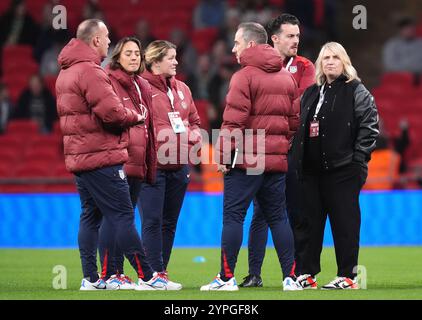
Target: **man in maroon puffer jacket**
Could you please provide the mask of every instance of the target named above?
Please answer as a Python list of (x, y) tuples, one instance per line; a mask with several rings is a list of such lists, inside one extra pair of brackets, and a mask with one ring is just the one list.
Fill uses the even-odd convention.
[(282, 68), (282, 62), (279, 52), (267, 44), (267, 33), (259, 23), (241, 23), (236, 33), (233, 51), (242, 69), (233, 75), (227, 96), (222, 126), (217, 147), (220, 154), (219, 169), (225, 174), (224, 181), (223, 226), (222, 236), (221, 267), (220, 273), (210, 284), (200, 287), (204, 291), (212, 290), (227, 291), (239, 290), (233, 273), (242, 241), (243, 224), (247, 209), (255, 196), (271, 230), (275, 246), (283, 273), (283, 290), (300, 290), (294, 275), (294, 246), (292, 233), (285, 210), (285, 174), (287, 170), (287, 155), (290, 145), (290, 140), (297, 128), (299, 111), (298, 90), (296, 82), (291, 74)]
[[(119, 287), (100, 279), (97, 272), (96, 255), (98, 244), (98, 230), (103, 216), (115, 225), (117, 242), (124, 252), (135, 255), (140, 262), (145, 280), (152, 278), (152, 271), (146, 260), (141, 241), (134, 225), (134, 212), (130, 198), (128, 183), (122, 166), (128, 159), (128, 139), (127, 128), (145, 120), (140, 114), (123, 106), (113, 90), (111, 83), (106, 73), (100, 66), (101, 60), (106, 57), (109, 44), (108, 31), (106, 26), (101, 20), (91, 19), (83, 22), (78, 27), (76, 39), (72, 39), (62, 50), (58, 59), (61, 70), (56, 83), (57, 107), (64, 144), (65, 163), (68, 170), (74, 173), (82, 207), (78, 239), (81, 260), (84, 278), (81, 284), (80, 290), (92, 290), (119, 289)], [(148, 286), (144, 290), (151, 290)]]

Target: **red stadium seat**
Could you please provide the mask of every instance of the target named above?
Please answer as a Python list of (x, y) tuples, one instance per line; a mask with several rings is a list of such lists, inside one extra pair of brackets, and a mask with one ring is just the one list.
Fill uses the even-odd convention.
[[(402, 87), (407, 86), (409, 87), (413, 85), (413, 76), (411, 73), (403, 72), (390, 72), (382, 75), (381, 82), (381, 86), (389, 86)], [(399, 86), (397, 85), (400, 84)]]
[(5, 164), (12, 165), (16, 165), (16, 161), (19, 160), (20, 154), (19, 150), (16, 150), (16, 148), (9, 147), (5, 147), (1, 146), (0, 149), (0, 163)]
[(14, 120), (10, 122), (9, 121), (6, 132), (8, 135), (22, 135), (22, 134), (30, 136), (33, 135), (38, 135), (40, 130), (39, 131), (39, 127), (38, 123), (32, 120)]
[(205, 29), (195, 30), (192, 35), (192, 43), (195, 48), (199, 54), (203, 54), (208, 52), (211, 50), (212, 46), (216, 39), (218, 33), (218, 29), (216, 28), (207, 28)]
[(66, 178), (73, 178), (73, 174), (69, 172), (66, 168), (64, 161), (64, 160), (59, 161), (61, 162), (57, 162), (55, 167), (53, 171), (53, 176), (57, 177)]
[(48, 162), (44, 161), (32, 160), (34, 161), (27, 162), (23, 164), (19, 167), (16, 169), (15, 174), (16, 177), (47, 177), (52, 175), (51, 168), (50, 170), (50, 165)]
[(197, 109), (199, 117), (200, 117), (201, 124), (201, 128), (202, 128), (207, 131), (210, 129), (210, 126), (208, 114), (208, 108), (209, 102), (206, 100), (195, 100), (195, 105)]
[(46, 146), (40, 146), (35, 148), (31, 147), (28, 148), (25, 153), (24, 157), (26, 161), (39, 160), (41, 160), (47, 163), (50, 163), (54, 161), (59, 161), (61, 158), (61, 153), (57, 144), (57, 146), (53, 145), (53, 146), (44, 145)]

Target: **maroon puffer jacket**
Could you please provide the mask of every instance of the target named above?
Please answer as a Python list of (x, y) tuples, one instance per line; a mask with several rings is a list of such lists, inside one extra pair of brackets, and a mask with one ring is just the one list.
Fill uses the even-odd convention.
[(63, 136), (65, 161), (67, 169), (72, 172), (87, 171), (103, 167), (125, 163), (128, 158), (127, 148), (128, 144), (128, 137), (126, 128), (137, 123), (138, 117), (136, 112), (123, 107), (112, 86), (110, 80), (105, 72), (100, 66), (101, 58), (93, 49), (83, 42), (77, 39), (72, 39), (61, 51), (58, 60), (61, 70), (56, 81), (57, 109), (60, 120), (60, 125)]
[[(114, 89), (125, 107), (140, 113), (139, 104), (143, 105), (148, 109), (147, 117), (144, 124), (139, 124), (129, 129), (129, 143), (128, 150), (129, 158), (124, 167), (125, 172), (129, 176), (145, 179), (150, 184), (154, 183), (157, 164), (157, 156), (155, 132), (154, 131), (152, 103), (152, 91), (151, 87), (147, 81), (136, 75), (132, 76), (120, 69), (113, 70), (108, 66), (106, 69), (112, 83)], [(141, 100), (134, 84), (135, 80), (141, 90)]]
[[(142, 75), (152, 86), (152, 104), (154, 116), (154, 123), (156, 130), (158, 156), (158, 168), (164, 170), (176, 170), (181, 168), (183, 164), (188, 164), (188, 155), (194, 145), (200, 146), (202, 139), (200, 132), (200, 119), (189, 88), (186, 84), (174, 78), (167, 79), (161, 75), (155, 75), (146, 70)], [(186, 129), (186, 132), (177, 134), (173, 131), (169, 118), (168, 113), (173, 111), (170, 100), (167, 94), (168, 86), (170, 86), (174, 97), (174, 111), (178, 111)], [(198, 151), (195, 147), (195, 151)]]
[[(296, 82), (291, 74), (282, 68), (281, 58), (277, 50), (268, 45), (257, 45), (243, 51), (240, 58), (242, 69), (235, 73), (231, 80), (226, 100), (226, 105), (223, 116), (223, 122), (220, 134), (219, 145), (217, 144), (219, 163), (230, 164), (233, 157), (233, 149), (240, 148), (235, 167), (243, 169), (255, 168), (262, 172), (287, 172), (287, 155), (290, 145), (289, 141), (299, 126), (299, 110), (298, 88)], [(257, 141), (257, 129), (265, 129), (265, 141)], [(240, 134), (239, 138), (244, 139), (243, 144), (235, 143), (231, 135), (235, 134), (236, 130)], [(253, 129), (253, 136), (245, 136), (245, 129)], [(254, 148), (248, 148), (249, 144)], [(259, 149), (265, 146), (265, 150)], [(258, 160), (254, 160), (257, 156)]]

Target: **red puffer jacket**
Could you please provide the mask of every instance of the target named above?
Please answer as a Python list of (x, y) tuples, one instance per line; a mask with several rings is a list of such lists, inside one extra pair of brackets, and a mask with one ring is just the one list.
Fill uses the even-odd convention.
[[(152, 104), (154, 116), (154, 124), (156, 129), (158, 157), (158, 168), (164, 170), (178, 170), (185, 164), (189, 163), (190, 158), (188, 156), (193, 146), (195, 146), (194, 151), (200, 151), (196, 148), (199, 147), (202, 141), (200, 130), (200, 119), (189, 88), (186, 84), (174, 78), (166, 78), (161, 75), (155, 75), (146, 70), (142, 75), (152, 86)], [(167, 95), (168, 87), (170, 87), (174, 98), (174, 111), (179, 112), (187, 132), (175, 134), (169, 119), (168, 113), (173, 111), (169, 96)]]
[(138, 122), (138, 116), (136, 112), (123, 107), (112, 86), (110, 80), (105, 72), (100, 66), (101, 58), (93, 49), (83, 42), (77, 39), (72, 39), (61, 51), (58, 60), (61, 69), (56, 82), (57, 106), (61, 129), (63, 136), (65, 161), (67, 169), (72, 172), (87, 171), (103, 167), (125, 163), (128, 158), (127, 148), (128, 144), (128, 137), (126, 128)]
[[(226, 100), (226, 105), (223, 116), (223, 123), (221, 129), (218, 149), (220, 159), (216, 159), (221, 163), (228, 164), (232, 161), (234, 148), (238, 148), (239, 152), (235, 166), (242, 169), (255, 168), (260, 172), (287, 172), (287, 155), (290, 145), (290, 141), (299, 124), (299, 110), (298, 88), (296, 82), (291, 74), (282, 68), (281, 58), (277, 50), (268, 45), (257, 45), (243, 51), (240, 58), (242, 69), (235, 73), (231, 80)], [(257, 140), (257, 129), (265, 129), (265, 137), (263, 141)], [(245, 135), (245, 129), (253, 129), (253, 135)], [(240, 139), (235, 144), (232, 135)]]
[[(132, 76), (120, 69), (113, 70), (108, 67), (106, 69), (115, 91), (125, 107), (140, 113), (139, 105), (142, 104), (148, 110), (146, 119), (144, 124), (139, 124), (129, 129), (129, 143), (128, 150), (129, 158), (124, 167), (125, 172), (129, 176), (145, 179), (148, 183), (152, 184), (155, 179), (155, 174), (157, 166), (157, 156), (155, 132), (154, 131), (152, 103), (152, 91), (151, 87), (147, 81), (136, 75)], [(141, 98), (139, 95), (134, 83), (135, 80), (141, 92)]]

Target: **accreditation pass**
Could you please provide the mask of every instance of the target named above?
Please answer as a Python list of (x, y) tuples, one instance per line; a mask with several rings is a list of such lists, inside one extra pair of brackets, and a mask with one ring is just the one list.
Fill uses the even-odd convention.
[(169, 112), (168, 114), (170, 122), (175, 133), (182, 133), (186, 132), (186, 129), (178, 111), (174, 112)]

